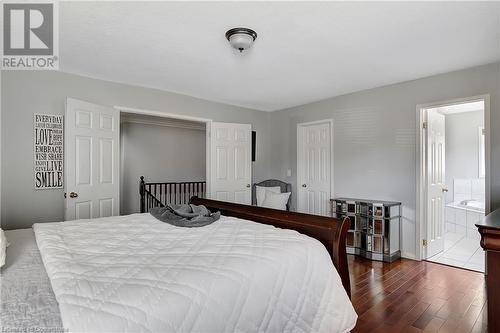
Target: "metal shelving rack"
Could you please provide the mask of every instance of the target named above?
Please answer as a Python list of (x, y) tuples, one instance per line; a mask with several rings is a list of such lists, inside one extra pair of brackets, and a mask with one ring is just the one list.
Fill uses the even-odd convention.
[(336, 198), (331, 200), (333, 216), (342, 219), (346, 217), (350, 218), (350, 225), (346, 240), (348, 253), (362, 256), (368, 259), (391, 262), (401, 257), (400, 247), (401, 202), (369, 200), (347, 198)]

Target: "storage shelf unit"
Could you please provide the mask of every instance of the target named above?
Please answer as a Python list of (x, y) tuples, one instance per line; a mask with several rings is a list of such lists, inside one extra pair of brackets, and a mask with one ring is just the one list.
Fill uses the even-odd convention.
[(400, 257), (400, 234), (401, 212), (401, 203), (397, 202), (370, 200), (347, 198), (336, 198), (331, 200), (333, 216), (342, 219), (346, 217), (350, 218), (350, 225), (346, 240), (348, 253), (362, 256), (369, 259), (391, 262)]

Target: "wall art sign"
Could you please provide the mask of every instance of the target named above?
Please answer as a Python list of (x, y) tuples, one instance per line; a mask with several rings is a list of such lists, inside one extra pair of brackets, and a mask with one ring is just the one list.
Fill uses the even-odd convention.
[(34, 183), (35, 189), (58, 189), (63, 188), (64, 152), (64, 123), (62, 115), (34, 114)]

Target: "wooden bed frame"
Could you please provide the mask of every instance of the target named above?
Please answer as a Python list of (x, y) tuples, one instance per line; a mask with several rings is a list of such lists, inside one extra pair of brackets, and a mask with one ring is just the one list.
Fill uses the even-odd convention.
[(346, 237), (349, 226), (349, 222), (347, 218), (342, 221), (336, 218), (299, 213), (266, 208), (205, 199), (194, 196), (190, 201), (191, 204), (202, 205), (213, 211), (220, 211), (222, 215), (236, 217), (274, 226), (285, 229), (291, 229), (316, 239), (324, 244), (341, 278), (344, 288), (350, 298), (350, 281), (346, 250)]

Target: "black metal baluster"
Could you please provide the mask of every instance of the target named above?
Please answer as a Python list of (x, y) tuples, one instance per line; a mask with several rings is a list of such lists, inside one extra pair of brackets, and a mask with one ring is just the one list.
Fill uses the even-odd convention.
[(181, 183), (181, 204), (184, 204), (185, 200), (185, 183)]
[(168, 205), (188, 204), (193, 196), (204, 198), (206, 197), (206, 181), (169, 182), (161, 183), (147, 183), (144, 181), (144, 177), (141, 177), (139, 192), (140, 192), (141, 208), (141, 212), (146, 212), (155, 207), (162, 207)]
[(161, 205), (163, 202), (162, 191), (163, 193), (162, 187), (163, 189), (163, 185), (161, 182), (159, 185), (159, 200)]

